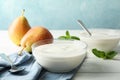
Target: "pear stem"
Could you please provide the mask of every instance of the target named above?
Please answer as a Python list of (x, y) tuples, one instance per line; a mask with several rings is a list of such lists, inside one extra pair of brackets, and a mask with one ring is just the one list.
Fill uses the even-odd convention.
[(25, 9), (23, 9), (22, 12), (22, 16), (24, 16)]
[(18, 53), (19, 56), (23, 55), (22, 54), (23, 49), (24, 51), (24, 46)]

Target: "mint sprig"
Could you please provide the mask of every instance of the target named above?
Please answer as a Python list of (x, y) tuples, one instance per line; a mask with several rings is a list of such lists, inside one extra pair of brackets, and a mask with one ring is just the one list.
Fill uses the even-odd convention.
[(66, 31), (66, 32), (65, 36), (61, 36), (57, 38), (59, 39), (64, 40), (80, 40), (80, 38), (76, 36), (71, 36), (69, 32), (70, 31)]
[(116, 51), (112, 51), (106, 52), (98, 50), (95, 48), (96, 49), (92, 49), (93, 54), (99, 58), (108, 59), (113, 59), (117, 54), (117, 52)]

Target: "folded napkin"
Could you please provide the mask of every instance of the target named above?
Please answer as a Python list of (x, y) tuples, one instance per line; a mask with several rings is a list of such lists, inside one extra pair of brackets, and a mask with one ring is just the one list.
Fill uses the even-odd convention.
[[(22, 56), (18, 56), (17, 53), (13, 53), (13, 54), (9, 56), (10, 58), (14, 63), (17, 67), (24, 67), (25, 69), (25, 70), (16, 74), (12, 74), (9, 72), (10, 66), (10, 64), (6, 61), (1, 58), (0, 59), (0, 80), (71, 80), (78, 70), (82, 64), (82, 63), (76, 68), (73, 70), (69, 72), (65, 73), (53, 73), (48, 71), (43, 68), (36, 62), (34, 57), (30, 54), (26, 52), (25, 53), (24, 51)], [(17, 56), (17, 60), (16, 58)]]

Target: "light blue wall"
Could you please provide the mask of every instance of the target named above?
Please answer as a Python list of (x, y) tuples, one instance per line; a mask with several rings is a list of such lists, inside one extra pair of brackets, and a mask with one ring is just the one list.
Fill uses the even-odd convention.
[(25, 15), (27, 18), (31, 26), (42, 25), (49, 29), (81, 29), (77, 23), (76, 21), (77, 19), (81, 19), (86, 25), (89, 28), (111, 28), (120, 29), (120, 0), (0, 0), (0, 29), (8, 29), (8, 28), (11, 23), (17, 16), (21, 15), (21, 10), (24, 9), (26, 10)]

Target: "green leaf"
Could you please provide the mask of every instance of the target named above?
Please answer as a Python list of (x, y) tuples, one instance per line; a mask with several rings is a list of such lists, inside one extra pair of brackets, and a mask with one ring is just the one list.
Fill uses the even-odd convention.
[(106, 54), (107, 59), (113, 59), (117, 54), (117, 52), (113, 51), (111, 51)]
[(69, 40), (70, 39), (70, 35), (69, 31), (66, 31), (66, 36)]
[(71, 39), (80, 40), (80, 38), (75, 36), (71, 36)]
[(93, 54), (98, 57), (100, 58), (107, 59), (113, 59), (117, 54), (117, 52), (113, 51), (111, 51), (107, 53), (106, 52), (95, 49), (92, 49)]
[(68, 38), (65, 36), (61, 36), (57, 38), (63, 40), (64, 40)]
[(69, 32), (70, 31), (66, 31), (66, 35), (64, 36), (57, 37), (59, 38), (57, 39), (66, 40), (80, 40), (80, 38), (75, 36), (71, 36)]
[(92, 49), (93, 54), (98, 57), (101, 58), (105, 58), (103, 59), (107, 58), (105, 56), (105, 52), (104, 51), (100, 51), (96, 49)]

